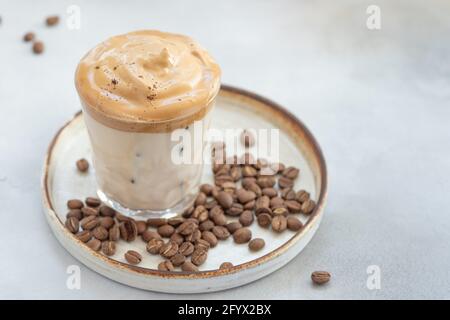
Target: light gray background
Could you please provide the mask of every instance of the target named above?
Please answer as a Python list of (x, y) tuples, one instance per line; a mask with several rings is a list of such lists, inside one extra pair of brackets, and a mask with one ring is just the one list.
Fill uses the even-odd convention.
[[(450, 177), (450, 149), (450, 59), (450, 4), (446, 1), (333, 1), (118, 1), (0, 1), (0, 106), (2, 113), (0, 129), (0, 196), (2, 223), (0, 235), (0, 298), (111, 298), (128, 299), (189, 298), (296, 299), (325, 298), (450, 298)], [(82, 290), (68, 290), (66, 268), (78, 262), (60, 246), (47, 225), (42, 212), (39, 181), (44, 154), (54, 132), (80, 108), (73, 84), (74, 69), (81, 56), (98, 42), (112, 35), (142, 28), (154, 28), (191, 35), (210, 51), (223, 68), (223, 82), (251, 90), (275, 100), (288, 108), (308, 125), (322, 146), (329, 168), (329, 200), (323, 222), (315, 237), (303, 252), (284, 268), (265, 278), (246, 286), (218, 293), (186, 296), (160, 294), (138, 290), (111, 281), (82, 266)], [(42, 56), (35, 56), (21, 38), (28, 30), (33, 30), (45, 42), (46, 50)], [(71, 32), (66, 26), (66, 9), (71, 4), (80, 5), (82, 16), (81, 30)], [(368, 30), (366, 8), (371, 3), (381, 7), (382, 29), (377, 31)], [(312, 287), (309, 277), (312, 270), (327, 269), (333, 274), (332, 282), (321, 288)], [(368, 265), (378, 265), (381, 270), (381, 289), (371, 291), (366, 286)], [(64, 18), (57, 28), (45, 28), (42, 20), (53, 12)]]

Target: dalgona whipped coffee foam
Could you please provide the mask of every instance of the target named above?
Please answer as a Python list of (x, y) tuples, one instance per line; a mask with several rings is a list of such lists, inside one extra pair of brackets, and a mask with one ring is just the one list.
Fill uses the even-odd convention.
[[(205, 50), (189, 37), (152, 30), (143, 30), (113, 37), (95, 47), (82, 58), (76, 71), (75, 82), (83, 108), (84, 118), (89, 134), (93, 155), (93, 160), (100, 198), (123, 213), (134, 214), (132, 211), (178, 213), (194, 199), (202, 174), (202, 164), (177, 164), (172, 161), (171, 155), (178, 142), (171, 141), (171, 132), (176, 129), (188, 130), (193, 139), (193, 121), (201, 121), (205, 133), (209, 125), (209, 115), (220, 87), (220, 68)], [(203, 149), (191, 150), (202, 158)]]

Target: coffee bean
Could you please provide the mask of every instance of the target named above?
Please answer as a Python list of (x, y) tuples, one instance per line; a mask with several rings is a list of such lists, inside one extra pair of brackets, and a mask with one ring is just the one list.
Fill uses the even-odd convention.
[(84, 205), (82, 201), (78, 199), (72, 199), (67, 201), (67, 207), (70, 209), (80, 209), (84, 207)]
[(80, 221), (80, 224), (83, 230), (91, 230), (95, 228), (99, 223), (99, 221), (96, 216), (87, 216)]
[(262, 213), (257, 216), (257, 221), (259, 225), (260, 226), (264, 228), (268, 228), (271, 224), (272, 219), (271, 215), (270, 215), (266, 213)]
[(178, 244), (179, 245), (181, 245), (184, 241), (184, 237), (178, 233), (173, 233), (171, 237), (170, 236), (169, 240), (174, 242)]
[(211, 209), (209, 213), (209, 217), (212, 219), (217, 215), (222, 215), (224, 214), (224, 210), (218, 205), (217, 205), (212, 208)]
[(218, 202), (215, 200), (209, 200), (211, 201), (207, 201), (204, 206), (207, 210), (209, 210), (218, 205)]
[(147, 224), (150, 228), (151, 227), (157, 228), (163, 225), (167, 224), (167, 220), (166, 219), (158, 218), (152, 218), (147, 220)]
[(116, 212), (115, 217), (116, 218), (118, 222), (123, 222), (131, 220), (135, 221), (133, 219), (120, 213)]
[(228, 193), (223, 191), (220, 191), (217, 196), (217, 200), (222, 207), (222, 208), (227, 209), (231, 208), (232, 204), (233, 204), (233, 200), (232, 196)]
[(128, 250), (125, 254), (124, 256), (127, 262), (134, 265), (138, 264), (142, 261), (142, 257), (141, 254), (133, 250)]
[(194, 210), (191, 216), (191, 217), (200, 221), (200, 220), (205, 221), (208, 217), (208, 210), (202, 205), (198, 205)]
[(240, 167), (235, 166), (231, 168), (229, 174), (235, 183), (236, 182), (242, 177), (242, 172)]
[(272, 220), (272, 224), (271, 222), (272, 227), (272, 231), (273, 230), (276, 232), (283, 232), (287, 227), (287, 220), (285, 216), (281, 215), (276, 215)]
[(230, 235), (230, 232), (225, 227), (221, 226), (215, 226), (211, 231), (218, 239), (223, 240), (227, 239)]
[(233, 179), (230, 175), (226, 175), (222, 174), (223, 175), (216, 175), (215, 178), (215, 182), (216, 186), (221, 187), (226, 183), (230, 183), (229, 182), (233, 183), (234, 180)]
[(291, 188), (295, 185), (294, 184), (293, 180), (283, 176), (278, 179), (278, 184), (281, 189), (287, 188)]
[(249, 242), (252, 236), (252, 232), (249, 230), (251, 229), (245, 228), (244, 227), (237, 230), (233, 233), (233, 238), (236, 243), (240, 244)]
[(197, 229), (198, 230), (196, 230), (191, 234), (187, 236), (185, 236), (185, 240), (188, 241), (193, 242), (193, 243), (197, 241), (197, 240), (201, 238), (201, 231)]
[(243, 209), (246, 210), (253, 210), (255, 206), (256, 201), (255, 200), (251, 200), (253, 201), (250, 201), (245, 204), (244, 203)]
[(242, 187), (246, 189), (249, 189), (250, 185), (255, 184), (256, 184), (256, 178), (254, 177), (246, 177), (242, 179), (241, 182)]
[(279, 207), (272, 210), (272, 216), (282, 215), (286, 217), (288, 216), (289, 212), (287, 209), (288, 208), (283, 207)]
[(223, 226), (227, 224), (227, 219), (223, 213), (219, 213), (221, 214), (216, 214), (213, 216), (212, 217), (214, 224), (218, 226)]
[(176, 254), (178, 251), (178, 244), (174, 242), (170, 241), (161, 246), (160, 251), (160, 255), (166, 258), (169, 258)]
[(198, 239), (195, 243), (195, 250), (209, 250), (210, 246), (209, 242), (203, 239)]
[(253, 167), (249, 165), (247, 165), (242, 168), (242, 176), (245, 177), (256, 177), (257, 173), (258, 173), (256, 169)]
[(253, 223), (254, 219), (253, 212), (247, 210), (242, 213), (239, 218), (239, 222), (240, 222), (242, 226), (247, 227), (245, 226), (249, 226)]
[(195, 249), (191, 257), (191, 261), (194, 265), (199, 266), (203, 264), (206, 261), (207, 257), (207, 251), (202, 249)]
[(230, 181), (227, 181), (223, 183), (222, 182), (221, 186), (224, 190), (225, 191), (233, 194), (237, 187), (235, 183)]
[(182, 271), (189, 272), (197, 272), (199, 271), (198, 267), (193, 264), (193, 263), (189, 261), (185, 261), (181, 267)]
[(134, 241), (137, 235), (137, 227), (135, 221), (131, 220), (126, 220), (119, 225), (120, 234), (122, 239), (128, 242)]
[(65, 224), (66, 228), (72, 233), (77, 233), (79, 229), (79, 221), (77, 218), (73, 217), (68, 217), (70, 218), (66, 219)]
[(302, 205), (298, 202), (295, 200), (288, 200), (284, 202), (286, 203), (285, 204), (290, 213), (297, 213), (301, 212)]
[(168, 224), (166, 224), (159, 227), (158, 227), (157, 231), (161, 236), (162, 237), (168, 238), (173, 234), (175, 230), (174, 227)]
[(287, 218), (287, 227), (289, 230), (296, 231), (300, 230), (303, 226), (302, 222), (297, 218), (291, 216)]
[(246, 188), (249, 191), (254, 193), (255, 194), (255, 198), (258, 197), (260, 197), (262, 194), (262, 190), (259, 185), (255, 182), (251, 182), (253, 183), (248, 184)]
[(210, 246), (211, 247), (215, 247), (217, 245), (218, 241), (218, 240), (214, 233), (210, 231), (205, 231), (203, 232), (202, 233), (202, 239), (203, 239), (209, 242)]
[(212, 229), (215, 225), (213, 221), (209, 220), (207, 220), (203, 222), (199, 225), (199, 230), (202, 231), (208, 231)]
[(191, 221), (187, 222), (183, 222), (176, 230), (176, 232), (184, 236), (191, 234), (198, 228), (197, 224)]
[(50, 16), (46, 18), (46, 25), (49, 26), (53, 26), (58, 24), (59, 22), (59, 17), (57, 16)]
[(242, 213), (244, 209), (243, 210), (243, 205), (239, 203), (233, 203), (231, 207), (226, 211), (226, 214), (230, 216), (238, 216)]
[(301, 209), (302, 213), (306, 214), (310, 214), (315, 208), (315, 202), (313, 200), (309, 199), (302, 204)]
[(80, 159), (76, 161), (76, 165), (77, 169), (81, 172), (86, 172), (89, 168), (89, 162), (85, 159)]
[(114, 209), (107, 206), (102, 206), (99, 208), (99, 212), (101, 216), (108, 217), (112, 217), (112, 218), (116, 215), (116, 211)]
[(254, 146), (255, 142), (255, 138), (251, 131), (247, 130), (245, 130), (241, 133), (240, 140), (241, 142), (246, 148)]
[(219, 269), (228, 269), (233, 267), (233, 264), (230, 262), (224, 262), (220, 265)]
[(296, 196), (296, 200), (301, 203), (303, 204), (305, 202), (310, 199), (310, 195), (307, 191), (303, 190), (301, 190), (297, 192)]
[(81, 220), (83, 218), (83, 214), (80, 209), (72, 209), (66, 214), (66, 218), (74, 217), (75, 218), (78, 220)]
[(101, 248), (103, 253), (108, 256), (111, 256), (115, 254), (116, 250), (116, 245), (114, 241), (104, 241)]
[(242, 188), (242, 189), (237, 190), (236, 193), (238, 199), (240, 203), (244, 204), (255, 199), (256, 198), (256, 194), (253, 192)]
[(139, 235), (140, 235), (147, 229), (147, 225), (145, 221), (136, 221), (137, 233)]
[(277, 190), (271, 187), (267, 188), (265, 188), (262, 190), (262, 194), (268, 196), (270, 198), (276, 197), (278, 194)]
[(31, 41), (35, 39), (35, 34), (33, 32), (29, 32), (25, 34), (23, 38), (24, 41), (27, 42)]
[(101, 217), (100, 220), (100, 225), (106, 229), (108, 229), (109, 230), (115, 223), (114, 219), (110, 217)]
[(242, 227), (241, 223), (236, 221), (237, 222), (231, 222), (226, 225), (227, 230), (232, 234), (237, 230), (241, 228), (242, 228)]
[(271, 201), (269, 197), (264, 195), (264, 196), (259, 197), (256, 201), (255, 206), (255, 213), (258, 215), (264, 213), (272, 214), (271, 213), (270, 205), (270, 201)]
[(161, 237), (157, 232), (149, 230), (145, 230), (141, 235), (141, 239), (142, 237), (143, 241), (148, 242), (153, 239), (161, 239)]
[(186, 259), (185, 256), (180, 253), (178, 253), (176, 254), (170, 258), (170, 260), (174, 267), (176, 267), (180, 266), (184, 263)]
[(95, 208), (99, 206), (100, 206), (101, 202), (100, 199), (92, 197), (87, 197), (85, 200), (85, 204), (89, 207)]
[(160, 251), (162, 246), (164, 245), (164, 241), (161, 239), (154, 238), (147, 242), (146, 249), (147, 251), (152, 254), (159, 254)]
[(281, 194), (280, 192), (281, 197), (285, 200), (295, 200), (296, 196), (296, 195), (295, 191), (291, 188), (288, 188), (281, 190)]
[(81, 210), (83, 214), (84, 217), (91, 216), (98, 216), (99, 214), (98, 210), (94, 208), (88, 207), (82, 207)]
[(109, 233), (107, 229), (101, 226), (98, 226), (92, 230), (92, 235), (99, 240), (105, 240), (109, 237)]
[(299, 174), (300, 170), (294, 167), (289, 167), (285, 169), (284, 169), (282, 173), (283, 176), (289, 179), (293, 180), (297, 178)]
[(190, 256), (193, 252), (195, 248), (193, 244), (190, 242), (183, 242), (179, 247), (179, 253), (183, 254), (185, 256)]
[(257, 179), (256, 184), (261, 188), (271, 188), (276, 184), (276, 180), (273, 176), (269, 176), (265, 175), (266, 176), (262, 176)]
[(284, 207), (284, 199), (283, 199), (280, 197), (274, 197), (270, 199), (270, 206), (272, 210), (273, 210), (277, 208)]
[(200, 187), (200, 191), (206, 195), (207, 196), (211, 196), (213, 188), (213, 186), (209, 184), (202, 184)]
[(120, 229), (118, 225), (116, 224), (110, 228), (109, 231), (109, 240), (112, 241), (118, 241), (120, 237)]
[(101, 241), (95, 238), (91, 238), (87, 243), (86, 241), (86, 245), (90, 248), (95, 251), (99, 251), (101, 247)]
[(158, 264), (158, 270), (161, 271), (172, 271), (174, 270), (174, 266), (173, 265), (169, 260), (166, 260)]
[(321, 285), (327, 283), (331, 279), (331, 275), (329, 272), (325, 271), (315, 271), (311, 274), (311, 278), (314, 283), (318, 285)]
[(262, 249), (265, 245), (265, 241), (261, 238), (255, 238), (250, 241), (248, 245), (250, 250), (253, 251), (258, 251)]
[(194, 203), (196, 207), (197, 206), (200, 205), (204, 205), (206, 203), (207, 197), (205, 193), (201, 192), (197, 195), (197, 197)]
[(84, 230), (77, 233), (76, 236), (79, 240), (85, 243), (89, 241), (92, 237), (90, 231), (86, 230)]

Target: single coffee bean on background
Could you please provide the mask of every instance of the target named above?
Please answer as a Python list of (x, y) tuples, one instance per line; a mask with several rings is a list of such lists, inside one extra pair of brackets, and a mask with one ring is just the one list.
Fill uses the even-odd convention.
[(76, 161), (76, 165), (77, 169), (81, 172), (86, 172), (89, 168), (89, 162), (85, 159), (84, 158)]
[(185, 263), (186, 257), (180, 253), (178, 253), (176, 254), (170, 258), (170, 260), (174, 267), (176, 267), (180, 266)]
[(182, 271), (189, 272), (198, 272), (199, 270), (197, 266), (191, 262), (189, 261), (185, 261), (181, 267)]
[(159, 254), (160, 251), (162, 246), (164, 245), (164, 241), (161, 239), (154, 238), (147, 242), (146, 249), (147, 251), (152, 254)]
[(67, 207), (70, 209), (80, 209), (84, 207), (84, 203), (81, 200), (77, 199), (72, 199), (67, 201)]
[(193, 252), (195, 249), (195, 245), (190, 242), (183, 242), (179, 247), (178, 251), (185, 256), (190, 256)]
[(97, 198), (93, 197), (87, 197), (85, 200), (85, 204), (89, 207), (95, 208), (100, 206), (101, 202), (101, 200)]
[(58, 24), (59, 22), (59, 17), (55, 15), (53, 16), (51, 16), (47, 17), (45, 21), (47, 26), (54, 26)]
[(167, 224), (167, 220), (162, 218), (151, 218), (147, 220), (147, 225), (150, 227), (157, 228), (163, 225)]
[(79, 221), (77, 218), (73, 217), (68, 217), (70, 218), (66, 219), (65, 224), (66, 227), (70, 232), (74, 234), (78, 232), (79, 228)]
[(219, 269), (228, 269), (233, 267), (233, 264), (230, 262), (224, 262), (220, 265)]
[(268, 228), (271, 224), (272, 219), (271, 215), (266, 213), (263, 213), (259, 215), (258, 214), (257, 219), (258, 225), (264, 228)]
[(111, 256), (115, 254), (116, 250), (116, 245), (114, 241), (104, 241), (101, 248), (103, 253), (108, 256)]
[(90, 248), (95, 251), (99, 251), (101, 247), (101, 241), (95, 238), (91, 238), (87, 243), (86, 241), (86, 245)]
[(35, 34), (32, 32), (28, 32), (24, 35), (23, 40), (26, 42), (33, 41), (35, 38)]
[(283, 232), (287, 227), (287, 220), (285, 216), (281, 215), (278, 215), (273, 218), (271, 223), (272, 227), (272, 230), (279, 233)]
[(242, 228), (242, 224), (240, 222), (234, 221), (236, 222), (231, 222), (226, 225), (227, 230), (232, 234), (237, 230), (241, 228)]
[(258, 251), (262, 249), (265, 245), (265, 241), (261, 238), (255, 238), (250, 241), (248, 245), (250, 250), (253, 251)]
[(89, 241), (92, 237), (92, 236), (89, 230), (84, 230), (77, 233), (76, 236), (79, 240), (85, 243)]
[(300, 230), (303, 226), (302, 222), (297, 218), (295, 217), (289, 216), (287, 219), (287, 228), (292, 231), (296, 231)]
[(166, 224), (159, 227), (158, 226), (157, 232), (162, 236), (160, 237), (168, 238), (174, 233), (175, 229), (174, 227), (168, 224)]
[(66, 217), (67, 219), (71, 217), (73, 217), (79, 220), (81, 220), (83, 218), (83, 214), (80, 209), (71, 209), (66, 215)]
[(256, 182), (259, 187), (262, 188), (269, 188), (274, 187), (276, 183), (276, 179), (272, 176), (265, 175), (258, 178)]
[(206, 261), (207, 257), (207, 251), (202, 249), (197, 249), (192, 253), (191, 260), (191, 261), (194, 265), (199, 266), (203, 264)]
[(135, 265), (139, 264), (142, 260), (142, 258), (141, 254), (133, 250), (128, 250), (125, 254), (124, 256), (127, 262), (131, 264)]
[(119, 225), (116, 224), (110, 228), (109, 231), (109, 240), (112, 241), (118, 241), (120, 238), (120, 230)]
[(252, 236), (252, 233), (250, 229), (244, 227), (237, 230), (233, 233), (233, 238), (236, 243), (241, 244), (249, 242)]
[(311, 278), (314, 283), (320, 285), (324, 284), (330, 281), (331, 277), (331, 275), (329, 272), (325, 271), (315, 271), (311, 274)]
[(172, 241), (169, 241), (161, 246), (160, 251), (160, 255), (166, 258), (169, 258), (176, 254), (178, 251), (178, 244)]
[(174, 266), (173, 265), (169, 260), (165, 260), (158, 264), (158, 270), (161, 271), (172, 271), (174, 270)]

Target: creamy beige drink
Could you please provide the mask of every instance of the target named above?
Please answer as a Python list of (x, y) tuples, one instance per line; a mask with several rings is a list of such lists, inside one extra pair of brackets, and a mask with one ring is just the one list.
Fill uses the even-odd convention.
[[(220, 87), (220, 69), (208, 53), (189, 37), (150, 30), (145, 30), (112, 37), (91, 50), (81, 61), (76, 72), (75, 82), (82, 103), (84, 115), (92, 146), (94, 166), (99, 189), (99, 196), (105, 201), (125, 213), (179, 213), (192, 202), (200, 180), (202, 168), (202, 164), (175, 164), (172, 158), (172, 153), (179, 143), (171, 140), (171, 135), (174, 130), (188, 130), (194, 140), (193, 123), (199, 120), (205, 130), (209, 126), (209, 113), (213, 107), (215, 98)], [(201, 148), (191, 151), (195, 153), (202, 153)], [(183, 146), (177, 152), (183, 153)]]

